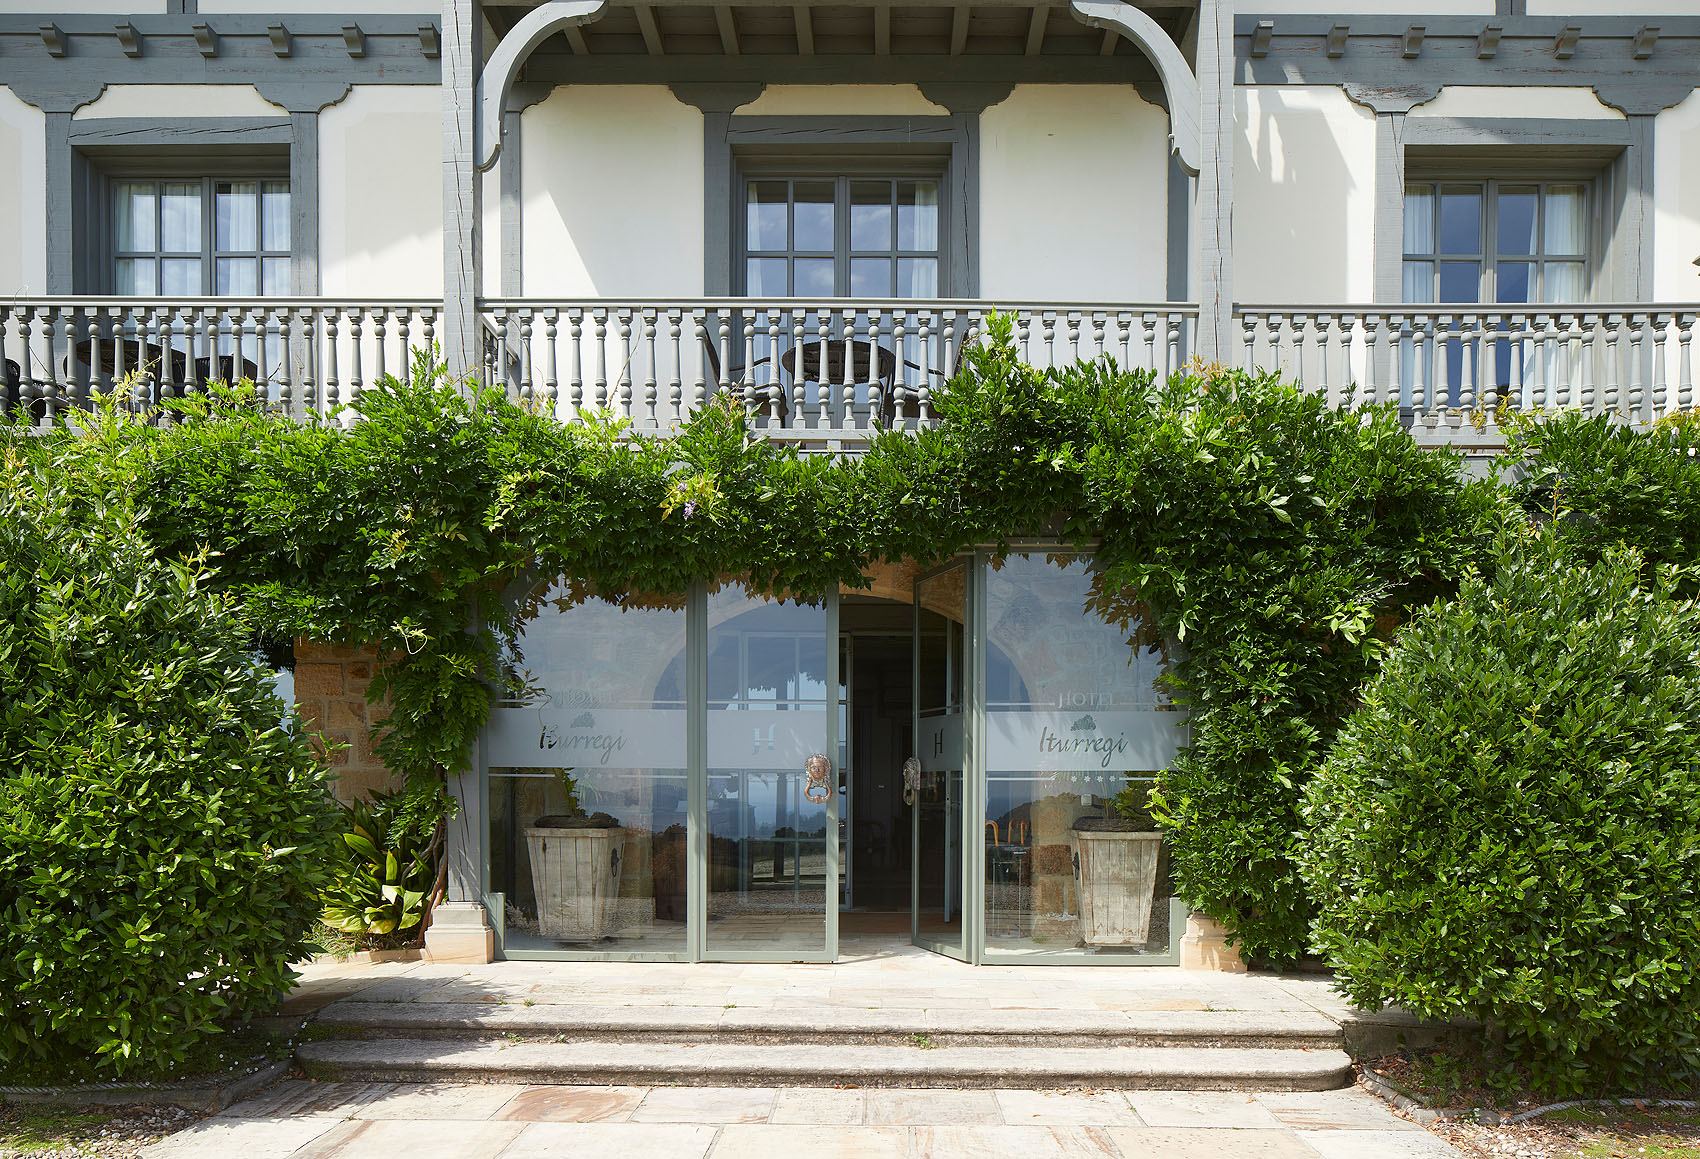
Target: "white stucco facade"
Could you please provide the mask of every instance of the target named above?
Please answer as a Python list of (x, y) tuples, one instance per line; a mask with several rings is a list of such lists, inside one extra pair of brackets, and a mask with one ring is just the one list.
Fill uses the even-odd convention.
[(343, 101), (324, 110), (319, 116), (320, 283), (326, 295), (431, 297), (443, 293), (441, 138), (440, 94), (430, 86), (356, 86)]
[(263, 99), (252, 85), (148, 85), (125, 84), (107, 86), (98, 99), (72, 113), (75, 120), (118, 118), (174, 119), (208, 117), (278, 117), (287, 115), (286, 110)]
[(1450, 117), (1541, 118), (1557, 120), (1624, 120), (1624, 113), (1602, 103), (1591, 88), (1544, 86), (1445, 86), (1436, 98), (1412, 108), (1408, 116), (1415, 118)]
[(948, 116), (948, 110), (927, 100), (916, 85), (864, 85), (768, 85), (756, 100), (739, 108), (738, 115), (785, 116), (828, 115)]
[(1372, 298), (1375, 190), (1375, 124), (1372, 112), (1350, 101), (1341, 89), (1321, 86), (1247, 86), (1236, 91), (1234, 296), (1245, 302), (1363, 302)]
[(1159, 301), (1166, 298), (1168, 121), (1165, 111), (1142, 100), (1132, 86), (1023, 85), (981, 115), (980, 232), (981, 294), (990, 298), (1078, 301)]
[(1657, 240), (1653, 271), (1653, 297), (1660, 302), (1692, 302), (1700, 299), (1700, 267), (1694, 263), (1700, 256), (1700, 93), (1695, 93), (1679, 105), (1660, 114), (1655, 121), (1655, 160), (1653, 229)]
[(44, 292), (46, 276), (46, 202), (43, 182), (33, 176), (45, 169), (45, 143), (42, 112), (14, 97), (8, 88), (0, 87), (0, 294), (36, 295)]
[(562, 86), (522, 116), (523, 287), (526, 293), (547, 296), (701, 296), (704, 284), (703, 118), (698, 109), (682, 103), (664, 86)]

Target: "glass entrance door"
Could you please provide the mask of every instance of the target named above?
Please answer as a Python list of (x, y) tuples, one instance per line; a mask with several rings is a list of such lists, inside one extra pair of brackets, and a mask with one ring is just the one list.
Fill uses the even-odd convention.
[(964, 900), (966, 869), (964, 818), (977, 814), (965, 799), (972, 783), (964, 774), (966, 665), (970, 654), (968, 624), (969, 563), (964, 559), (921, 578), (915, 584), (914, 676), (916, 764), (905, 769), (904, 799), (912, 820), (912, 937), (916, 945), (967, 961), (969, 953)]
[(751, 594), (738, 584), (727, 582), (707, 595), (706, 686), (706, 891), (704, 958), (735, 961), (831, 961), (836, 955), (838, 900), (838, 644), (836, 595), (816, 600), (775, 600)]

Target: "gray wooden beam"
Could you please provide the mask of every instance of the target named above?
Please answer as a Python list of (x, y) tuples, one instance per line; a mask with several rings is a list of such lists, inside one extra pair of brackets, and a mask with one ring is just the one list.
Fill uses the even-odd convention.
[(126, 22), (115, 26), (115, 34), (126, 57), (133, 59), (139, 59), (143, 54), (143, 42), (134, 24)]
[(1206, 362), (1233, 363), (1237, 348), (1233, 327), (1233, 259), (1234, 237), (1233, 204), (1233, 166), (1236, 136), (1234, 105), (1234, 0), (1202, 0), (1197, 43), (1200, 152), (1198, 171), (1195, 245), (1198, 257), (1193, 272), (1193, 285), (1200, 311), (1195, 354)]
[(1047, 24), (1050, 11), (1049, 7), (1044, 5), (1035, 5), (1030, 16), (1025, 45), (1025, 55), (1032, 57), (1041, 54)]
[(289, 117), (290, 135), (291, 251), (291, 293), (300, 296), (317, 296), (321, 291), (319, 261), (320, 209), (319, 200), (319, 114), (315, 112), (292, 112)]
[(659, 56), (665, 53), (664, 44), (657, 23), (653, 8), (646, 4), (639, 4), (633, 10), (647, 50), (652, 55)]
[(1100, 57), (1109, 57), (1114, 55), (1119, 38), (1119, 34), (1113, 29), (1106, 28), (1104, 31), (1100, 46), (1099, 53)]
[(950, 56), (961, 56), (965, 51), (971, 13), (971, 7), (959, 3), (952, 11), (952, 21), (950, 47)]
[[(1375, 162), (1373, 193), (1374, 216), (1372, 250), (1373, 271), (1372, 280), (1374, 301), (1387, 303), (1402, 301), (1403, 223), (1405, 174), (1404, 160), (1406, 113), (1387, 112), (1376, 115)], [(1381, 377), (1381, 368), (1377, 368), (1377, 376)]]
[(590, 56), (590, 50), (581, 28), (577, 26), (569, 26), (561, 30), (573, 53), (578, 56)]
[[(481, 330), (476, 303), (482, 291), (481, 211), (481, 183), (474, 156), (477, 104), (475, 93), (478, 66), (482, 56), (480, 45), (481, 18), (475, 0), (443, 0), (442, 114), (443, 134), (443, 180), (444, 310), (439, 335), (443, 357), (456, 379), (481, 370)], [(456, 901), (473, 901), (479, 897), (476, 846), (450, 855), (449, 896)]]
[(878, 56), (889, 56), (891, 52), (891, 12), (888, 6), (882, 4), (873, 7), (873, 38), (874, 54)]
[(718, 33), (721, 41), (723, 52), (729, 56), (738, 56), (740, 51), (735, 22), (730, 6), (722, 4), (714, 6), (714, 11)]
[(895, 54), (881, 58), (866, 54), (819, 54), (813, 56), (749, 55), (729, 58), (720, 55), (671, 53), (660, 59), (643, 54), (604, 54), (587, 58), (538, 53), (526, 65), (527, 80), (555, 84), (657, 84), (680, 85), (732, 83), (797, 84), (1133, 84), (1158, 78), (1154, 67), (1143, 54), (1046, 56), (992, 55)]
[(73, 294), (79, 289), (73, 284), (73, 264), (75, 253), (75, 236), (72, 188), (72, 151), (68, 136), (72, 122), (70, 112), (49, 112), (44, 115), (46, 216), (45, 240), (46, 254), (46, 293), (53, 295)]
[(798, 54), (802, 56), (812, 55), (814, 51), (812, 20), (812, 13), (809, 6), (798, 4), (793, 9)]

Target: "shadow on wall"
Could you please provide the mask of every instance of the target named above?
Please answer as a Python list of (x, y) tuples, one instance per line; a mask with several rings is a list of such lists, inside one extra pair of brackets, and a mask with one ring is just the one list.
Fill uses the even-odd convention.
[(1337, 93), (1341, 109), (1295, 103), (1264, 90), (1247, 96), (1253, 107), (1242, 111), (1242, 121), (1250, 130), (1240, 141), (1236, 177), (1236, 297), (1244, 301), (1333, 302), (1350, 298), (1354, 256), (1369, 270), (1370, 253), (1352, 254), (1351, 219), (1354, 198), (1373, 196), (1373, 146), (1373, 122), (1370, 127), (1370, 147), (1356, 173), (1339, 145), (1340, 135), (1357, 126), (1340, 123), (1363, 112)]

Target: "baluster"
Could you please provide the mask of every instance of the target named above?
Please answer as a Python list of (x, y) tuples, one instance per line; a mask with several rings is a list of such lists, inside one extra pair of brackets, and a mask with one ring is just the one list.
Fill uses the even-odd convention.
[(569, 388), (566, 420), (570, 422), (578, 421), (586, 405), (583, 363), (584, 310), (579, 307), (570, 307), (569, 312)]
[(842, 366), (842, 380), (840, 384), (844, 418), (843, 427), (848, 430), (860, 429), (861, 424), (856, 413), (854, 393), (854, 370), (851, 346), (856, 341), (857, 313), (852, 307), (843, 311), (842, 328), (844, 351)]
[(1047, 367), (1053, 367), (1057, 365), (1057, 359), (1055, 346), (1056, 336), (1056, 314), (1051, 311), (1045, 311), (1042, 316), (1043, 338)]
[[(819, 403), (821, 428), (829, 428), (838, 426), (835, 410), (835, 400), (826, 358), (831, 325), (831, 313), (823, 309), (817, 315), (817, 350), (816, 393)], [(802, 352), (798, 354), (799, 373), (802, 366)]]
[(1694, 404), (1694, 392), (1692, 372), (1692, 332), (1695, 320), (1695, 315), (1686, 312), (1677, 314), (1676, 319), (1679, 335), (1679, 375), (1677, 401), (1678, 409), (1687, 412)]
[(1124, 370), (1131, 369), (1133, 356), (1132, 333), (1134, 323), (1132, 314), (1127, 311), (1116, 311), (1116, 341), (1120, 351), (1118, 362), (1119, 367)]
[(887, 325), (889, 320), (885, 309), (869, 310), (867, 317), (867, 327), (868, 359), (866, 373), (868, 392), (868, 430), (883, 424), (884, 417), (885, 387), (882, 379), (880, 354), (883, 339), (887, 338)]
[[(786, 314), (790, 321), (791, 334), (789, 352), (792, 359), (792, 426), (802, 430), (818, 424), (818, 417), (812, 421), (807, 414), (807, 394), (803, 372), (805, 314), (799, 310), (788, 307)], [(774, 354), (776, 368), (783, 366), (783, 353), (777, 350)]]
[(633, 339), (632, 326), (634, 311), (630, 306), (620, 306), (617, 310), (621, 365), (618, 380), (618, 413), (629, 420), (635, 420), (633, 400), (633, 381), (631, 369), (636, 349)]
[(1256, 313), (1245, 312), (1240, 315), (1242, 331), (1242, 356), (1241, 369), (1251, 373), (1256, 373), (1256, 346), (1259, 317)]
[(1662, 312), (1652, 315), (1653, 338), (1652, 397), (1652, 417), (1655, 421), (1665, 416), (1669, 398), (1667, 383), (1667, 345), (1671, 314)]
[(743, 374), (740, 386), (747, 418), (753, 421), (760, 412), (763, 393), (756, 382), (755, 373), (755, 360), (756, 309), (742, 310), (743, 326)]
[(267, 311), (265, 335), (263, 339), (266, 349), (263, 354), (269, 364), (275, 362), (276, 405), (280, 413), (287, 417), (294, 417), (293, 385), (290, 362), (291, 337), (290, 332), (290, 312), (286, 309), (272, 309)]
[(311, 307), (302, 312), (302, 323), (304, 356), (302, 374), (302, 399), (304, 416), (315, 418), (320, 414), (320, 403), (317, 384), (318, 358), (316, 340), (316, 312)]
[(668, 308), (669, 335), (672, 349), (672, 362), (668, 396), (669, 408), (669, 425), (677, 425), (683, 418), (682, 346), (682, 328), (683, 311), (677, 306)]
[(545, 366), (543, 412), (552, 417), (556, 417), (559, 392), (559, 310), (554, 307), (548, 307), (543, 310), (544, 324), (544, 339), (547, 356)]
[(1070, 311), (1067, 317), (1068, 340), (1070, 345), (1071, 357), (1071, 363), (1080, 361), (1080, 350), (1081, 314), (1077, 311)]
[[(907, 394), (906, 340), (907, 336), (906, 315), (901, 309), (892, 313), (892, 338), (895, 363), (892, 379), (892, 425), (895, 430), (905, 427)], [(920, 332), (918, 361), (926, 362), (926, 312), (922, 310), (917, 320)]]
[(440, 358), (440, 354), (437, 350), (437, 309), (428, 306), (420, 312), (425, 330), (425, 347), (432, 352), (432, 362)]
[(43, 394), (37, 387), (34, 375), (37, 313), (33, 307), (25, 307), (23, 317), (18, 324), (20, 348), (19, 353), (20, 372), (19, 393), (21, 406), (28, 417), (26, 423), (31, 426), (37, 425), (33, 403)]
[(1426, 423), (1428, 416), (1429, 389), (1428, 382), (1433, 366), (1432, 346), (1430, 339), (1431, 315), (1420, 314), (1410, 317), (1410, 338), (1412, 353), (1412, 372), (1410, 386), (1413, 424)]
[(373, 335), (375, 348), (374, 381), (381, 383), (386, 376), (387, 367), (386, 358), (388, 307), (380, 306), (373, 311)]
[(1487, 401), (1482, 363), (1482, 337), (1484, 317), (1477, 314), (1463, 314), (1458, 320), (1460, 359), (1460, 380), (1456, 393), (1461, 400), (1459, 409), (1465, 421), (1471, 421), (1476, 411), (1486, 407)]
[(1628, 417), (1631, 422), (1641, 421), (1645, 392), (1645, 385), (1642, 372), (1643, 348), (1647, 318), (1644, 314), (1634, 314), (1628, 318), (1627, 323), (1630, 329), (1629, 386), (1627, 401)]
[(1625, 395), (1623, 376), (1624, 364), (1623, 330), (1628, 320), (1624, 315), (1615, 312), (1608, 316), (1606, 376), (1603, 404), (1608, 413), (1618, 416), (1622, 411)]
[(410, 340), (410, 331), (412, 312), (405, 308), (397, 311), (397, 336), (399, 351), (399, 378), (404, 383), (411, 383), (411, 373), (413, 357)]
[[(13, 325), (14, 309), (0, 302), (0, 415), (9, 415), (15, 405), (7, 382), (5, 369), (9, 360), (9, 348), (8, 335)], [(19, 364), (20, 368), (18, 389), (21, 395), (24, 373), (24, 361), (20, 360)]]
[(1031, 354), (1031, 342), (1033, 335), (1032, 319), (1029, 313), (1024, 310), (1017, 313), (1016, 328), (1017, 346), (1023, 360), (1031, 364), (1033, 360)]
[(1092, 338), (1094, 349), (1092, 361), (1101, 361), (1108, 352), (1106, 348), (1106, 316), (1104, 311), (1099, 310), (1092, 313)]
[(707, 385), (704, 372), (704, 358), (702, 353), (707, 347), (708, 338), (705, 309), (698, 307), (692, 311), (694, 340), (693, 349), (694, 362), (693, 381), (693, 394), (691, 402), (691, 410), (694, 414), (706, 405), (707, 393)]
[(357, 405), (364, 388), (364, 381), (362, 373), (362, 341), (364, 325), (364, 310), (360, 307), (352, 307), (349, 311), (349, 337), (351, 345), (350, 360), (350, 369), (346, 399), (350, 409)]
[(654, 308), (644, 307), (638, 315), (641, 339), (647, 354), (647, 363), (643, 387), (644, 420), (647, 426), (653, 428), (658, 427), (657, 352), (657, 313)]
[(326, 363), (324, 394), (327, 416), (335, 416), (335, 421), (340, 424), (346, 421), (338, 414), (343, 400), (340, 394), (339, 339), (340, 310), (334, 306), (325, 311), (323, 328)]
[(1600, 363), (1600, 340), (1611, 345), (1612, 333), (1609, 320), (1600, 314), (1584, 314), (1581, 324), (1583, 338), (1576, 354), (1583, 370), (1583, 412), (1593, 415), (1603, 402), (1610, 407), (1612, 367), (1607, 363), (1602, 377)]
[(533, 372), (532, 341), (533, 337), (533, 310), (527, 306), (520, 309), (519, 362), (519, 393), (521, 406), (529, 412), (535, 412), (536, 396)]
[[(594, 329), (593, 339), (596, 352), (596, 374), (593, 385), (593, 396), (589, 404), (599, 412), (605, 412), (609, 406), (607, 345), (608, 313), (606, 309), (593, 309), (591, 316)], [(724, 382), (725, 364), (723, 355), (722, 368), (722, 381)], [(721, 328), (724, 335), (724, 320)]]

